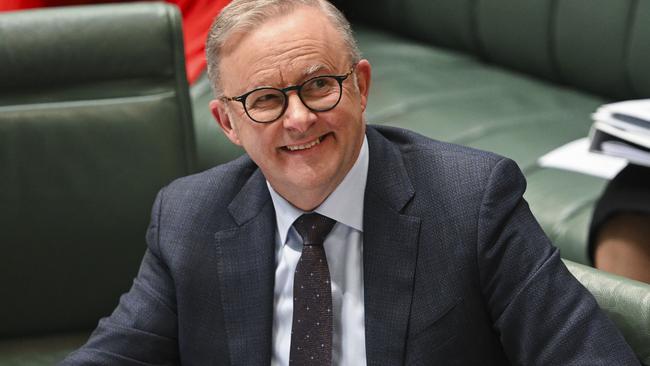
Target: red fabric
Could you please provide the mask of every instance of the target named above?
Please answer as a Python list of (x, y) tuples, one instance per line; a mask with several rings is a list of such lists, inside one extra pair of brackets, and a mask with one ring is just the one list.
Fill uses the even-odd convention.
[(0, 11), (7, 11), (46, 7), (61, 6), (74, 5), (81, 5), (97, 3), (120, 2), (124, 2), (128, 0), (57, 0), (2, 0), (0, 3)]
[[(205, 48), (205, 43), (210, 26), (213, 20), (218, 14), (231, 0), (164, 0), (167, 2), (177, 5), (180, 9), (182, 14), (187, 78), (190, 84), (194, 83), (201, 74), (206, 69)], [(79, 5), (96, 3), (119, 2), (125, 2), (129, 0), (2, 0), (0, 3), (0, 11), (6, 11), (45, 7), (72, 5)]]
[(165, 0), (169, 3), (176, 4), (182, 12), (187, 74), (188, 80), (190, 84), (194, 83), (196, 80), (206, 68), (205, 47), (205, 43), (210, 26), (213, 20), (226, 5), (231, 1), (229, 0)]

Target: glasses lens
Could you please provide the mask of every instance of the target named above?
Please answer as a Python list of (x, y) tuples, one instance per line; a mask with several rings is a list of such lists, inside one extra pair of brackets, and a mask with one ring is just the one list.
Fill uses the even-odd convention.
[(341, 85), (336, 78), (328, 76), (323, 76), (308, 80), (302, 87), (300, 91), (301, 98), (307, 107), (316, 111), (323, 111), (331, 109), (338, 103), (341, 92)]
[(263, 88), (254, 91), (247, 96), (245, 103), (246, 110), (250, 118), (258, 122), (270, 122), (275, 120), (282, 114), (285, 101), (285, 95), (279, 90), (271, 88)]

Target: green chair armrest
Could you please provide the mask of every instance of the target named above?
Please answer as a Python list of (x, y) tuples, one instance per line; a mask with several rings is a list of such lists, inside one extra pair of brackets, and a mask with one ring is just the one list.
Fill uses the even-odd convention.
[(566, 265), (569, 270), (595, 297), (599, 305), (616, 324), (623, 335), (643, 364), (650, 364), (650, 285), (615, 275), (573, 262), (564, 259)]

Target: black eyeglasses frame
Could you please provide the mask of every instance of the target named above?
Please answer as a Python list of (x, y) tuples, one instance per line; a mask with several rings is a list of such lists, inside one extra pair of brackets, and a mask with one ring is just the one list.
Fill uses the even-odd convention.
[[(340, 102), (342, 95), (342, 84), (354, 71), (357, 65), (355, 62), (346, 74), (340, 75), (321, 75), (310, 78), (299, 84), (288, 86), (283, 89), (266, 86), (256, 88), (238, 96), (232, 97), (222, 96), (221, 99), (227, 101), (236, 101), (241, 103), (247, 116), (254, 122), (266, 124), (275, 122), (283, 116), (288, 106), (288, 92), (295, 90), (299, 98), (305, 107), (314, 112), (325, 112), (334, 109)], [(246, 106), (246, 98), (253, 93), (264, 89), (268, 89), (280, 91), (284, 96), (284, 102), (282, 110), (275, 119), (267, 121), (261, 121), (257, 120), (250, 115)], [(331, 107), (323, 109), (318, 109), (312, 108), (306, 104), (300, 92), (303, 86), (316, 79), (325, 77), (334, 78), (339, 83), (339, 95), (337, 101)]]

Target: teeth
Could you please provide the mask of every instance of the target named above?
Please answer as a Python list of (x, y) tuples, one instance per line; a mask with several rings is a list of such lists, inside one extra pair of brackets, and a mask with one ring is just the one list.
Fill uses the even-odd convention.
[(301, 145), (295, 145), (291, 146), (287, 145), (286, 147), (291, 151), (294, 151), (308, 149), (320, 143), (321, 139), (320, 137), (311, 142)]

